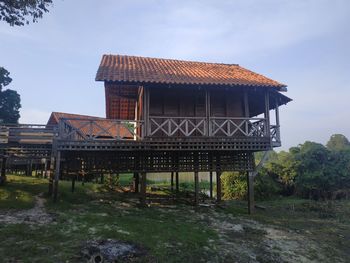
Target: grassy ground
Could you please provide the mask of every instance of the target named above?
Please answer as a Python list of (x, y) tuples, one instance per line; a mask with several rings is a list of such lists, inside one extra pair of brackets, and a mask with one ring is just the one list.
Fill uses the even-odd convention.
[[(147, 208), (138, 207), (138, 197), (131, 193), (112, 193), (105, 191), (97, 184), (87, 183), (83, 186), (78, 181), (75, 193), (71, 193), (69, 182), (60, 182), (60, 192), (59, 201), (55, 204), (47, 197), (46, 207), (47, 213), (55, 219), (52, 223), (41, 225), (22, 223), (18, 224), (0, 223), (0, 258), (2, 262), (81, 262), (79, 251), (86, 240), (111, 238), (133, 242), (147, 249), (147, 255), (136, 261), (140, 262), (346, 262), (350, 257), (350, 201), (320, 203), (297, 199), (282, 199), (258, 203), (266, 210), (257, 210), (255, 215), (249, 217), (246, 213), (246, 204), (242, 202), (225, 202), (221, 207), (201, 207), (195, 210), (191, 205), (178, 204), (174, 205), (174, 199), (168, 198), (163, 202), (153, 203)], [(6, 215), (20, 211), (25, 211), (34, 207), (36, 196), (47, 191), (47, 180), (25, 177), (9, 176), (7, 185), (0, 188), (0, 219)]]

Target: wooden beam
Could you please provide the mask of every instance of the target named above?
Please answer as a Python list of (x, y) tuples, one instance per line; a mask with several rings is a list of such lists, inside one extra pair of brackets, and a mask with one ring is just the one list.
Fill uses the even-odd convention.
[(5, 183), (6, 181), (6, 166), (7, 158), (5, 157), (3, 157), (2, 160), (1, 172), (0, 185)]
[(179, 193), (179, 172), (176, 172), (175, 176), (176, 186), (176, 193)]
[(171, 172), (171, 191), (175, 190), (174, 189), (174, 172)]
[(56, 159), (56, 163), (54, 179), (54, 186), (53, 201), (56, 202), (57, 200), (58, 191), (58, 187), (60, 172), (61, 155), (61, 151), (57, 151)]
[(198, 171), (195, 171), (194, 174), (195, 191), (195, 206), (198, 206), (199, 204), (199, 178)]
[(255, 204), (254, 199), (254, 177), (252, 172), (247, 172), (247, 178), (248, 196), (248, 214), (250, 214), (254, 213), (254, 208)]
[[(245, 88), (244, 91), (244, 113), (246, 118), (249, 118), (250, 117), (249, 104), (249, 98), (248, 94), (249, 95), (247, 90)], [(247, 121), (245, 124), (245, 131), (248, 135), (249, 133), (249, 126)]]
[(134, 173), (133, 178), (133, 187), (134, 193), (138, 193), (139, 191), (139, 173)]
[(74, 192), (75, 190), (75, 185), (76, 177), (75, 173), (72, 177), (72, 181), (71, 192)]
[(216, 172), (216, 179), (217, 195), (217, 203), (220, 203), (221, 201), (222, 194), (221, 187), (221, 172), (222, 171), (218, 170)]
[(141, 205), (146, 206), (146, 178), (147, 174), (144, 172), (142, 172), (141, 175), (141, 192), (140, 201)]
[(211, 170), (209, 173), (210, 190), (209, 193), (210, 195), (211, 200), (213, 197), (213, 173)]
[(265, 130), (265, 135), (268, 137), (270, 137), (270, 117), (269, 113), (270, 109), (269, 94), (269, 90), (267, 88), (265, 91), (265, 109), (264, 116), (266, 121)]
[(52, 196), (53, 192), (53, 184), (54, 176), (53, 178), (54, 174), (53, 171), (55, 166), (54, 165), (55, 160), (53, 151), (51, 154), (50, 166), (49, 171), (50, 169), (49, 174), (49, 182), (48, 195), (51, 196)]

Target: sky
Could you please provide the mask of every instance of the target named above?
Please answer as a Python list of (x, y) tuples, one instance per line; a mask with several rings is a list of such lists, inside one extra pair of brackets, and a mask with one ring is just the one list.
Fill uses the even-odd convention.
[(344, 0), (190, 0), (77, 0), (73, 1), (61, 0), (54, 0), (54, 4), (40, 21), (21, 27), (12, 27), (4, 22), (0, 21), (0, 65), (9, 70), (14, 81), (7, 87), (20, 92), (22, 105), (20, 123), (46, 123), (51, 112), (56, 111), (91, 115), (105, 117), (104, 89), (103, 83), (94, 81), (96, 72), (103, 54), (118, 54), (237, 64), (288, 85), (288, 92), (284, 94), (294, 100), (280, 109), (282, 149), (286, 150), (307, 140), (326, 143), (332, 134), (341, 133), (350, 138), (350, 35), (350, 0)]

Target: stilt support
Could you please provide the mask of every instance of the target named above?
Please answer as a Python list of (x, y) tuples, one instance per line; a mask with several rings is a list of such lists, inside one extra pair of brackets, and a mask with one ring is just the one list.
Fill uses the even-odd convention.
[(139, 173), (134, 173), (133, 182), (133, 187), (134, 193), (138, 193), (139, 191)]
[(171, 172), (171, 191), (175, 190), (174, 189), (174, 172)]
[(142, 173), (141, 174), (141, 192), (140, 201), (141, 205), (146, 206), (146, 173), (144, 172)]
[(175, 176), (176, 186), (176, 193), (179, 193), (179, 172), (176, 172)]
[(54, 188), (53, 199), (55, 203), (57, 201), (58, 189), (58, 185), (60, 173), (60, 168), (61, 156), (61, 152), (59, 151), (57, 151), (56, 162), (55, 168), (54, 181)]
[(217, 170), (216, 173), (216, 179), (217, 195), (217, 202), (220, 203), (221, 201), (222, 192), (221, 191), (221, 171)]
[(195, 191), (195, 206), (198, 206), (199, 204), (199, 178), (198, 171), (195, 171), (194, 174)]
[(210, 189), (209, 189), (210, 191), (209, 192), (211, 200), (213, 197), (213, 173), (211, 170), (209, 173), (209, 174)]
[(254, 177), (253, 172), (247, 172), (247, 177), (248, 195), (248, 213), (250, 214), (254, 213), (255, 202), (254, 201)]
[(0, 183), (0, 185), (5, 183), (6, 181), (6, 166), (7, 158), (2, 158), (1, 174)]
[(54, 172), (54, 166), (55, 168), (54, 164), (55, 160), (54, 155), (52, 152), (50, 163), (49, 180), (49, 187), (48, 192), (49, 196), (52, 196), (53, 192), (53, 186), (54, 174), (53, 170)]

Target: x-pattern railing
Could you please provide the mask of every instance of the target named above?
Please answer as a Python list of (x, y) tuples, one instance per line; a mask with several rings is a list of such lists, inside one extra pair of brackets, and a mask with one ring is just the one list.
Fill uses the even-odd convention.
[(231, 137), (233, 136), (262, 137), (266, 135), (265, 130), (265, 124), (266, 120), (262, 118), (236, 118), (218, 117), (210, 118), (210, 132), (211, 136), (226, 136)]
[(156, 135), (163, 136), (165, 135), (170, 137), (173, 136), (190, 136), (194, 135), (201, 136), (206, 136), (206, 119), (201, 117), (150, 117), (149, 137), (150, 136)]
[(78, 140), (136, 140), (142, 138), (142, 122), (138, 121), (130, 120), (131, 121), (125, 120), (97, 119), (69, 118), (61, 118), (59, 124), (59, 139)]

